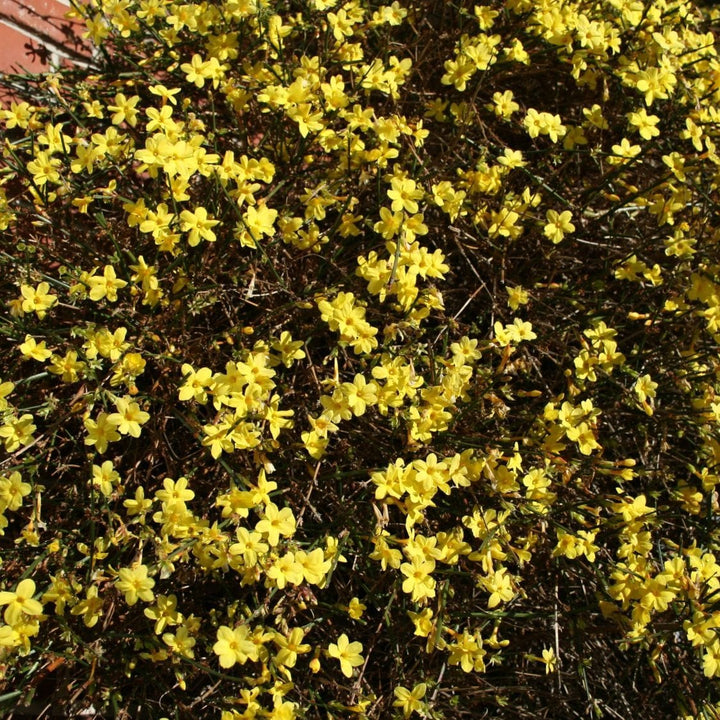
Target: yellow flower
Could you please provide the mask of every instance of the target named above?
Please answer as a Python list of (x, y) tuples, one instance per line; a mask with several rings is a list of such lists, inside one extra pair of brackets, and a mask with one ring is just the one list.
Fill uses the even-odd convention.
[(379, 211), (381, 220), (374, 224), (374, 228), (375, 232), (380, 233), (384, 239), (389, 240), (397, 235), (402, 225), (404, 218), (401, 212), (393, 212), (389, 209), (385, 207), (381, 207)]
[(212, 649), (218, 657), (221, 667), (228, 669), (237, 663), (244, 664), (249, 660), (254, 661), (258, 660), (258, 647), (251, 637), (248, 626), (240, 625), (233, 629), (223, 625), (217, 629), (217, 640)]
[(571, 222), (572, 216), (571, 211), (564, 211), (560, 213), (554, 210), (548, 210), (546, 214), (547, 223), (544, 227), (544, 233), (555, 245), (564, 239), (566, 233), (571, 233), (575, 231), (575, 225)]
[(143, 516), (152, 505), (152, 500), (145, 497), (143, 486), (136, 489), (134, 498), (125, 500), (123, 504), (127, 510), (127, 514), (130, 516), (138, 515)]
[(709, 678), (720, 676), (720, 640), (717, 639), (707, 644), (703, 656), (703, 671), (705, 676)]
[(557, 658), (553, 649), (551, 648), (547, 648), (542, 650), (542, 660), (545, 664), (545, 671), (547, 675), (555, 671), (557, 666)]
[(533, 108), (529, 108), (523, 122), (528, 134), (531, 138), (535, 138), (542, 134), (548, 135), (552, 142), (556, 142), (567, 133), (567, 128), (563, 125), (560, 117), (547, 112), (539, 112)]
[(4, 621), (10, 625), (16, 625), (23, 615), (37, 616), (42, 614), (42, 604), (33, 598), (36, 588), (34, 581), (28, 578), (21, 581), (18, 585), (15, 591), (4, 591), (0, 592), (0, 605), (5, 605), (7, 606), (4, 612)]
[(15, 387), (15, 384), (9, 381), (3, 382), (1, 377), (0, 379), (0, 412), (7, 410), (10, 405), (6, 398), (10, 394), (12, 393)]
[(526, 166), (527, 162), (523, 159), (523, 155), (521, 151), (516, 151), (506, 147), (502, 156), (498, 156), (498, 163), (503, 166), (508, 168), (508, 170)]
[(182, 619), (182, 615), (176, 610), (177, 600), (176, 595), (172, 594), (168, 596), (160, 595), (156, 596), (156, 604), (150, 607), (144, 609), (144, 615), (150, 619), (155, 621), (155, 633), (160, 635), (168, 625), (177, 625)]
[(122, 92), (115, 95), (115, 104), (106, 106), (110, 112), (114, 113), (111, 120), (113, 124), (118, 125), (125, 121), (134, 128), (137, 123), (137, 111), (136, 106), (140, 100), (139, 96), (135, 95), (128, 99)]
[(293, 585), (298, 585), (302, 583), (303, 579), (303, 574), (302, 569), (296, 562), (294, 552), (288, 552), (280, 557), (275, 557), (274, 561), (265, 571), (267, 577), (275, 582), (275, 584), (279, 589), (283, 589), (289, 583)]
[(169, 89), (162, 85), (153, 85), (148, 89), (151, 93), (162, 98), (163, 103), (169, 102), (173, 105), (177, 105), (177, 100), (174, 96), (180, 92), (180, 88), (173, 88)]
[(395, 701), (392, 705), (401, 709), (405, 718), (409, 717), (414, 712), (421, 713), (423, 706), (422, 699), (425, 695), (427, 687), (425, 683), (420, 683), (415, 685), (412, 691), (400, 686), (394, 689)]
[(514, 94), (510, 89), (503, 92), (494, 92), (492, 99), (494, 104), (488, 105), (488, 109), (492, 110), (498, 118), (509, 120), (514, 112), (518, 111), (520, 107), (518, 103), (514, 101)]
[(612, 146), (613, 155), (608, 157), (608, 162), (612, 164), (623, 164), (640, 154), (642, 148), (638, 145), (632, 145), (627, 138), (623, 138), (620, 143)]
[(117, 299), (117, 290), (126, 286), (127, 282), (117, 278), (114, 268), (110, 265), (105, 265), (102, 278), (94, 275), (88, 276), (88, 283), (90, 287), (89, 294), (90, 299), (97, 301), (105, 298), (110, 302), (115, 302)]
[(26, 129), (31, 118), (34, 109), (26, 102), (17, 103), (11, 101), (10, 109), (0, 110), (0, 118), (4, 119), (5, 123), (7, 129), (12, 129), (18, 127), (22, 129)]
[(132, 352), (124, 355), (121, 362), (115, 367), (111, 381), (111, 386), (116, 386), (122, 383), (126, 384), (132, 394), (136, 393), (135, 379), (144, 372), (146, 361), (139, 353)]
[(645, 94), (645, 101), (647, 106), (651, 106), (655, 99), (667, 99), (677, 83), (677, 79), (672, 68), (665, 63), (660, 67), (656, 67), (652, 66), (637, 73), (635, 79), (635, 87), (641, 92)]
[(507, 303), (510, 308), (516, 311), (520, 305), (528, 304), (529, 298), (527, 291), (521, 286), (512, 287), (506, 286), (506, 291), (508, 295)]
[(142, 411), (137, 403), (131, 401), (129, 397), (115, 399), (117, 412), (109, 414), (107, 418), (108, 423), (115, 425), (119, 433), (124, 435), (128, 434), (136, 438), (140, 436), (141, 432), (141, 426), (147, 422), (150, 417), (149, 413)]
[(409, 563), (407, 562), (401, 564), (400, 569), (401, 573), (406, 576), (402, 586), (403, 592), (411, 594), (413, 602), (419, 602), (426, 598), (430, 598), (435, 597), (435, 588), (436, 584), (431, 574), (435, 568), (435, 561), (431, 559), (428, 560), (418, 555), (414, 555)]
[(147, 602), (151, 602), (154, 598), (152, 590), (155, 584), (154, 580), (148, 576), (148, 568), (143, 563), (129, 568), (121, 568), (118, 573), (118, 579), (115, 584), (119, 591), (125, 593), (125, 599), (128, 605), (134, 605), (140, 599)]
[(513, 210), (503, 208), (498, 211), (491, 212), (491, 223), (488, 229), (488, 235), (491, 237), (498, 235), (515, 239), (520, 236), (523, 230), (522, 226), (515, 225), (520, 218), (520, 214)]
[(296, 522), (291, 509), (286, 507), (280, 510), (275, 503), (270, 502), (266, 505), (263, 518), (257, 524), (255, 528), (256, 531), (266, 536), (271, 547), (275, 547), (279, 542), (280, 535), (287, 537), (291, 537), (295, 532)]
[(40, 362), (43, 362), (52, 356), (52, 352), (46, 347), (45, 341), (37, 343), (33, 337), (29, 335), (25, 335), (25, 342), (18, 347), (24, 357), (34, 359)]
[(64, 356), (54, 355), (51, 356), (51, 362), (48, 368), (48, 372), (61, 376), (63, 382), (71, 383), (77, 381), (80, 375), (85, 370), (86, 365), (83, 361), (79, 361), (77, 352), (73, 350), (69, 350)]
[(101, 466), (93, 464), (92, 469), (92, 482), (93, 486), (97, 487), (106, 498), (112, 496), (113, 486), (119, 483), (120, 479), (119, 473), (115, 470), (112, 461), (106, 459)]
[(94, 359), (98, 354), (109, 359), (113, 362), (117, 362), (122, 354), (130, 345), (125, 340), (128, 330), (124, 327), (120, 327), (112, 333), (106, 328), (101, 328), (97, 332), (88, 334), (87, 339), (83, 346), (86, 352), (87, 357)]
[(163, 479), (163, 490), (156, 491), (155, 497), (162, 502), (180, 501), (184, 502), (192, 500), (195, 496), (194, 492), (188, 488), (188, 481), (186, 477), (181, 477), (176, 481), (170, 478)]
[(31, 491), (31, 485), (23, 481), (21, 475), (18, 471), (14, 471), (8, 476), (4, 476), (0, 475), (0, 514), (6, 510), (15, 511), (21, 507), (23, 497), (27, 496)]
[(483, 646), (483, 640), (479, 633), (471, 634), (465, 630), (462, 635), (457, 636), (456, 642), (448, 645), (451, 654), (448, 661), (450, 665), (460, 665), (463, 671), (467, 673), (472, 671), (481, 672), (485, 671), (485, 664), (484, 659), (486, 652)]
[(415, 627), (414, 635), (422, 637), (428, 637), (434, 628), (434, 623), (433, 612), (431, 608), (426, 608), (419, 613), (408, 611), (408, 614)]
[(42, 187), (48, 182), (59, 184), (61, 181), (58, 169), (61, 165), (60, 159), (53, 157), (46, 151), (38, 151), (33, 160), (27, 163), (27, 169), (33, 176), (33, 181), (38, 187)]
[(651, 417), (654, 413), (654, 399), (656, 396), (656, 391), (658, 387), (658, 383), (654, 382), (649, 374), (640, 377), (636, 382), (633, 389), (646, 414)]
[(703, 132), (702, 127), (698, 126), (691, 118), (686, 118), (686, 130), (680, 132), (680, 138), (690, 140), (697, 151), (701, 152), (703, 148), (702, 142)]
[(0, 428), (0, 438), (4, 438), (5, 448), (7, 452), (13, 452), (22, 446), (29, 445), (32, 440), (32, 433), (37, 429), (33, 422), (33, 415), (26, 413), (19, 417), (13, 415), (5, 418), (4, 423)]
[(102, 614), (102, 609), (104, 601), (98, 597), (98, 587), (94, 585), (86, 590), (86, 598), (80, 602), (71, 609), (71, 614), (76, 615), (82, 615), (84, 624), (90, 628), (95, 626)]
[(279, 339), (272, 343), (272, 349), (281, 354), (281, 361), (285, 367), (290, 367), (294, 360), (299, 360), (306, 357), (305, 352), (301, 349), (304, 345), (304, 341), (293, 341), (290, 333), (286, 331), (282, 331)]
[(189, 363), (184, 363), (181, 368), (182, 372), (185, 377), (185, 381), (179, 390), (179, 400), (182, 401), (194, 400), (202, 404), (207, 403), (207, 394), (206, 389), (213, 385), (212, 370), (206, 367), (201, 368), (196, 372)]
[(162, 640), (171, 650), (174, 654), (191, 659), (195, 658), (193, 648), (197, 641), (190, 635), (187, 627), (181, 626), (175, 634), (167, 632), (162, 635)]
[(660, 135), (660, 131), (656, 127), (660, 120), (659, 116), (653, 115), (648, 115), (646, 109), (642, 108), (639, 111), (628, 113), (628, 121), (638, 132), (643, 139), (650, 140), (654, 137)]
[(363, 645), (359, 642), (350, 642), (347, 635), (344, 632), (338, 639), (337, 644), (331, 643), (328, 648), (328, 655), (332, 658), (339, 660), (342, 672), (345, 677), (350, 678), (353, 672), (353, 668), (362, 665), (364, 661), (362, 655)]
[(423, 197), (423, 192), (422, 188), (418, 188), (414, 180), (407, 178), (403, 178), (393, 177), (391, 181), (391, 188), (387, 192), (388, 197), (392, 200), (391, 208), (393, 212), (399, 212), (404, 210), (410, 214), (414, 214), (418, 212), (419, 208), (417, 201)]
[(90, 446), (95, 445), (97, 452), (101, 454), (105, 452), (109, 443), (119, 440), (120, 436), (116, 429), (117, 425), (116, 422), (110, 420), (110, 416), (104, 412), (100, 412), (96, 421), (89, 418), (84, 419), (84, 424), (88, 434), (84, 441), (85, 444)]
[(525, 340), (532, 340), (538, 338), (533, 330), (532, 325), (529, 321), (523, 321), (519, 318), (515, 318), (514, 323), (503, 326), (499, 321), (495, 323), (494, 327), (495, 335), (495, 340), (500, 346), (504, 346), (515, 343), (519, 343)]
[[(75, 593), (81, 589), (81, 585), (76, 580), (67, 578), (59, 574), (54, 576), (50, 575), (51, 584), (42, 597), (42, 602), (46, 603), (50, 602), (55, 604), (55, 613), (60, 616), (64, 616), (65, 610), (68, 603), (72, 603), (75, 599)], [(51, 544), (57, 548), (53, 547), (53, 552), (59, 551), (60, 547), (60, 543), (56, 540)]]
[(586, 119), (586, 124), (601, 129), (608, 129), (609, 126), (602, 113), (602, 109), (598, 104), (594, 104), (591, 108), (583, 108), (583, 114)]
[(278, 214), (276, 210), (267, 207), (264, 202), (260, 202), (257, 206), (249, 206), (243, 218), (244, 228), (240, 229), (237, 235), (241, 245), (256, 248), (257, 240), (264, 235), (271, 236), (275, 233), (274, 225)]
[(658, 383), (654, 382), (649, 374), (646, 374), (639, 378), (636, 382), (633, 389), (641, 403), (645, 402), (647, 398), (656, 398), (656, 390), (658, 386)]
[(378, 386), (373, 380), (369, 384), (363, 375), (358, 373), (352, 382), (343, 383), (341, 387), (342, 391), (345, 396), (347, 405), (352, 411), (355, 416), (360, 416), (364, 414), (368, 406), (376, 405)]
[(312, 106), (308, 103), (301, 103), (299, 104), (290, 106), (286, 111), (289, 117), (293, 120), (298, 123), (298, 128), (302, 137), (306, 137), (311, 132), (319, 132), (324, 128), (322, 111), (312, 112)]
[[(231, 557), (235, 557), (242, 556), (242, 560), (247, 567), (251, 568), (258, 563), (258, 559), (266, 554), (269, 549), (269, 545), (263, 542), (261, 534), (255, 531), (249, 531), (245, 528), (239, 527), (236, 531), (238, 542), (229, 546), (228, 551)], [(247, 509), (243, 513), (247, 515)], [(242, 512), (238, 513), (243, 516)]]
[(290, 668), (294, 667), (296, 663), (298, 654), (305, 654), (311, 649), (311, 645), (302, 643), (305, 632), (300, 628), (295, 627), (286, 636), (276, 632), (274, 641), (280, 649), (275, 658), (275, 662), (280, 665)]
[(57, 301), (57, 296), (49, 293), (49, 284), (46, 282), (40, 282), (36, 288), (23, 284), (20, 289), (22, 297), (22, 310), (27, 313), (34, 311), (39, 319), (43, 319), (46, 315), (46, 311), (54, 305)]
[(487, 590), (490, 594), (488, 601), (488, 609), (492, 609), (500, 604), (511, 601), (515, 596), (515, 591), (513, 588), (513, 580), (512, 576), (508, 574), (506, 568), (502, 567), (492, 572), (489, 576), (480, 578), (479, 584)]
[(301, 569), (306, 582), (310, 584), (318, 585), (322, 587), (326, 577), (332, 566), (332, 561), (325, 559), (325, 554), (322, 548), (316, 548), (308, 553), (306, 551), (300, 550), (295, 553), (295, 562)]
[(444, 66), (446, 73), (441, 77), (441, 82), (446, 85), (453, 85), (458, 91), (463, 92), (467, 86), (467, 82), (477, 69), (474, 62), (464, 55), (460, 55), (457, 59), (452, 59), (445, 61)]
[(203, 239), (209, 242), (216, 242), (216, 236), (212, 229), (221, 222), (209, 215), (204, 207), (197, 207), (194, 211), (184, 210), (180, 213), (181, 231), (189, 233), (188, 238), (188, 244), (192, 247), (196, 246)]
[(223, 68), (215, 56), (204, 62), (199, 54), (194, 54), (190, 63), (184, 63), (179, 67), (186, 75), (187, 81), (194, 84), (199, 88), (203, 87), (206, 79), (212, 80), (213, 86), (217, 88), (222, 75), (224, 74)]
[(348, 613), (352, 619), (357, 620), (361, 618), (364, 612), (367, 608), (367, 606), (360, 602), (357, 597), (353, 597), (350, 602), (348, 608)]
[(583, 455), (590, 455), (594, 450), (602, 448), (595, 437), (592, 427), (585, 422), (580, 422), (577, 426), (566, 429), (566, 436), (572, 441), (577, 443), (580, 451)]
[(352, 24), (352, 20), (349, 18), (345, 9), (340, 9), (338, 14), (331, 12), (326, 15), (332, 29), (334, 38), (340, 43), (353, 34)]

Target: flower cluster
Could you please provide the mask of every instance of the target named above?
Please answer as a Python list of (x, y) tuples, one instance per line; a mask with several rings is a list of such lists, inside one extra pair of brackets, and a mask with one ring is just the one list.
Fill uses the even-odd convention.
[[(227, 0), (181, 3), (170, 0), (92, 0), (70, 11), (95, 48), (86, 68), (0, 78), (9, 98), (0, 111), (4, 144), (0, 176), (0, 265), (3, 270), (0, 364), (0, 564), (0, 677), (19, 691), (0, 697), (0, 705), (26, 702), (62, 659), (64, 711), (143, 715), (171, 705), (197, 718), (436, 717), (495, 714), (571, 716), (588, 702), (617, 716), (639, 707), (638, 687), (652, 716), (702, 717), (717, 712), (720, 669), (720, 533), (717, 527), (720, 450), (720, 235), (714, 215), (719, 200), (720, 78), (716, 9), (699, 9), (689, 0), (446, 3), (439, 0)], [(546, 673), (564, 690), (537, 708), (549, 695)]]

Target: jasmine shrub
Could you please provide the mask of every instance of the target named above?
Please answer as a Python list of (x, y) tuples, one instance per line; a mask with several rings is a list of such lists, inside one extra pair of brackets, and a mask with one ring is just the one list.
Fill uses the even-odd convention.
[(5, 76), (0, 177), (0, 334), (0, 504), (3, 709), (34, 713), (50, 704), (71, 716), (91, 706), (100, 718), (239, 718), (718, 717), (720, 574), (717, 475), (720, 458), (720, 231), (718, 223), (720, 63), (716, 49), (718, 13), (684, 0), (489, 2), (330, 0), (224, 0), (186, 4), (164, 0), (94, 0), (74, 9), (95, 48), (89, 67), (39, 76)]

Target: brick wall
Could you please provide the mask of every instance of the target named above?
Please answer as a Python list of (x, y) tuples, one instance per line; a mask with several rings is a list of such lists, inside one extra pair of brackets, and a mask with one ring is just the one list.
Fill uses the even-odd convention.
[(85, 28), (83, 24), (64, 18), (70, 7), (68, 0), (0, 0), (0, 72), (16, 72), (26, 70), (32, 72), (38, 72), (51, 69), (61, 64), (83, 59), (89, 52), (81, 39)]

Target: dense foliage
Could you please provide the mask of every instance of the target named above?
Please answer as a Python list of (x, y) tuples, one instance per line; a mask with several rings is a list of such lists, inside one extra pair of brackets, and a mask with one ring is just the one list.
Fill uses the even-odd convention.
[(95, 48), (90, 64), (40, 76), (5, 76), (0, 173), (0, 407), (1, 662), (5, 710), (41, 716), (53, 710), (122, 718), (250, 718), (717, 717), (720, 712), (720, 507), (720, 227), (718, 223), (720, 66), (715, 33), (720, 14), (684, 0), (498, 0), (476, 4), (438, 0), (224, 0), (184, 3), (167, 0), (95, 0), (74, 9)]

